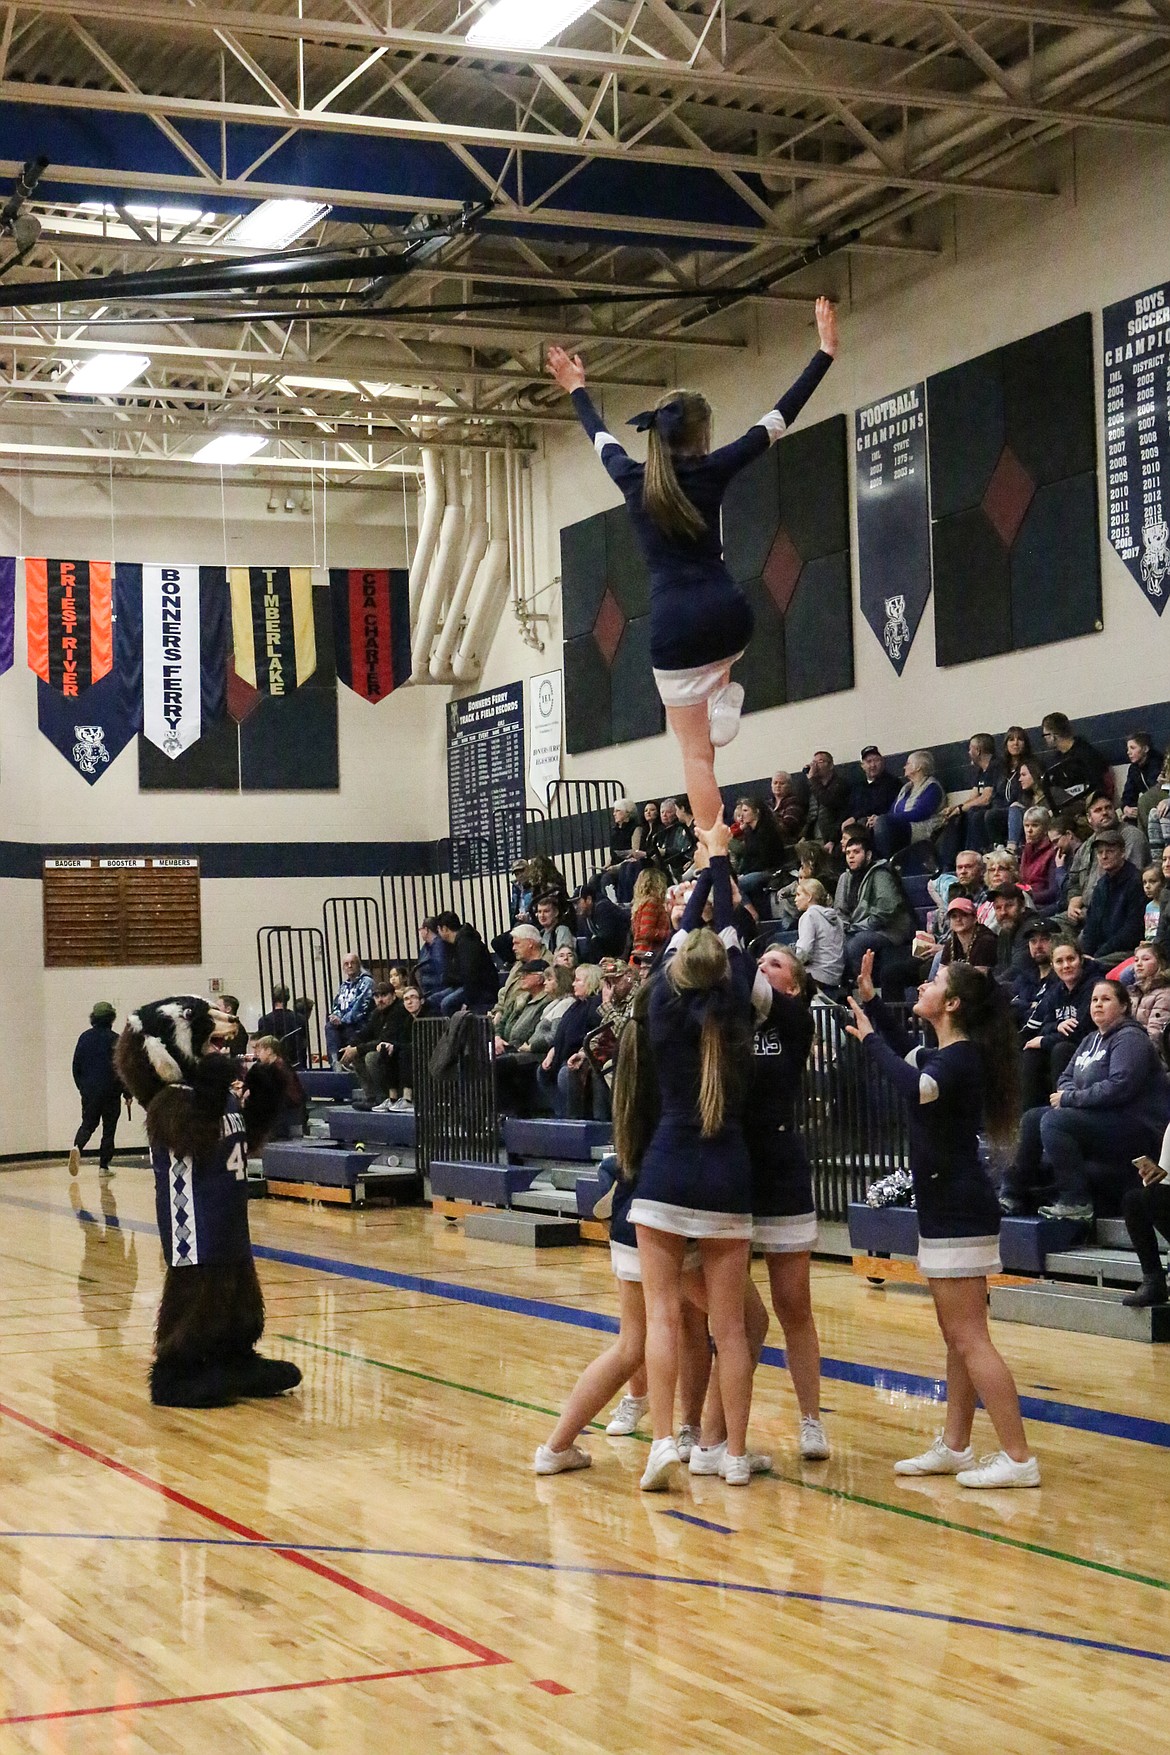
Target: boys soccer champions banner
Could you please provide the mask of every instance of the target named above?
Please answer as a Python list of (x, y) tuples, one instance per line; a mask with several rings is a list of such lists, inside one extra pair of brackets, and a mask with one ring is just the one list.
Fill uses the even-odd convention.
[(68, 699), (76, 699), (113, 670), (113, 612), (111, 563), (27, 558), (25, 564), (27, 641), (29, 666), (46, 685)]
[(14, 557), (0, 557), (0, 676), (9, 670), (14, 662), (15, 607), (15, 585), (16, 561)]
[(229, 624), (229, 599), (226, 571), (223, 567), (119, 563), (117, 570), (117, 667), (128, 714), (138, 731), (172, 760), (193, 745), (224, 714)]
[(235, 670), (240, 680), (264, 696), (287, 697), (314, 673), (317, 663), (311, 576), (309, 568), (250, 568), (229, 569), (232, 614)]
[(411, 671), (409, 581), (406, 570), (330, 569), (330, 583), (338, 679), (368, 702), (376, 703), (409, 679)]

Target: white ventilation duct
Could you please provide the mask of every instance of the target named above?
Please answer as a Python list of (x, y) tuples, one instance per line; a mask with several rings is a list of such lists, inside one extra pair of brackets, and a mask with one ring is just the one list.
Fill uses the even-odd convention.
[(470, 480), (465, 537), (459, 574), (444, 615), (442, 630), (434, 647), (429, 666), (431, 680), (438, 682), (452, 680), (451, 662), (453, 653), (473, 601), (473, 589), (489, 545), (487, 478), (489, 453), (481, 448), (470, 453)]
[(465, 624), (454, 653), (451, 666), (455, 679), (461, 683), (475, 681), (481, 673), (486, 655), (486, 644), (509, 587), (511, 548), (509, 506), (514, 459), (510, 451), (491, 453), (490, 483), (490, 541), (478, 568), (467, 603)]
[(429, 667), (431, 652), (444, 607), (449, 603), (459, 577), (467, 520), (462, 488), (462, 450), (456, 449), (447, 453), (445, 459), (445, 502), (435, 555), (420, 593), (418, 608), (412, 631), (413, 682), (430, 681)]
[(441, 523), (446, 507), (442, 454), (436, 447), (425, 447), (422, 453), (424, 503), (409, 578), (409, 598), (411, 618), (415, 618), (433, 557)]

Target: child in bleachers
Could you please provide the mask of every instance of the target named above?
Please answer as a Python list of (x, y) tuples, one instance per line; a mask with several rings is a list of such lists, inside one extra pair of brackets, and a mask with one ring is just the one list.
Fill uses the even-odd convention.
[(1142, 871), (1142, 883), (1146, 898), (1144, 917), (1143, 940), (1153, 942), (1158, 935), (1162, 909), (1162, 898), (1164, 887), (1164, 880), (1160, 864), (1151, 864)]

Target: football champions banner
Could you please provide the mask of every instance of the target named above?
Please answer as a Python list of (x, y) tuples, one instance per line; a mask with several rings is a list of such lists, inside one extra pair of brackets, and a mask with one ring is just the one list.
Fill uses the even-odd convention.
[(317, 661), (311, 577), (309, 568), (251, 568), (230, 568), (229, 575), (231, 597), (235, 669), (240, 680), (263, 695), (280, 698), (289, 695), (315, 672)]
[(0, 557), (0, 676), (12, 668), (14, 660), (15, 609), (15, 584), (16, 562), (15, 557)]
[(119, 564), (117, 570), (117, 668), (130, 718), (146, 738), (173, 760), (193, 745), (224, 714), (229, 634), (229, 595), (225, 568), (193, 565)]
[(28, 665), (43, 682), (68, 699), (75, 699), (110, 673), (113, 667), (112, 569), (110, 563), (26, 558), (25, 564)]
[(409, 580), (406, 570), (330, 569), (330, 583), (338, 679), (369, 703), (376, 703), (407, 680), (411, 674)]

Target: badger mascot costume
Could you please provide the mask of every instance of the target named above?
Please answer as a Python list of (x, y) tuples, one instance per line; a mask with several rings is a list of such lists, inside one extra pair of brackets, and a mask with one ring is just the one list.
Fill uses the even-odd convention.
[(143, 1005), (128, 1018), (116, 1048), (115, 1067), (125, 1086), (144, 1107), (155, 1180), (158, 1227), (167, 1266), (150, 1377), (151, 1400), (163, 1406), (222, 1407), (244, 1397), (271, 1397), (296, 1387), (302, 1376), (294, 1364), (260, 1356), (255, 1349), (264, 1328), (264, 1306), (251, 1252), (246, 1174), (249, 1150), (261, 1146), (284, 1098), (279, 1070), (256, 1063), (247, 1072), (220, 1048), (219, 1038), (233, 1032), (237, 1022), (196, 996), (179, 996)]

